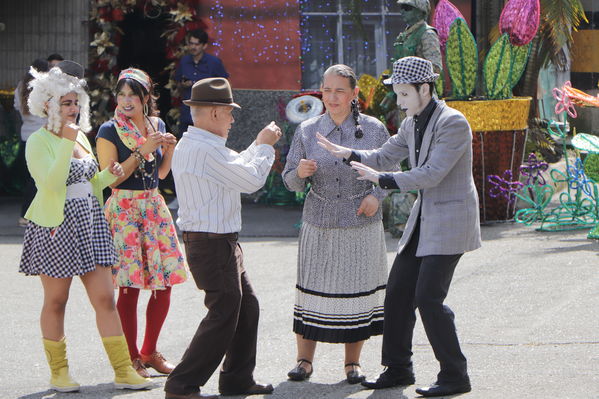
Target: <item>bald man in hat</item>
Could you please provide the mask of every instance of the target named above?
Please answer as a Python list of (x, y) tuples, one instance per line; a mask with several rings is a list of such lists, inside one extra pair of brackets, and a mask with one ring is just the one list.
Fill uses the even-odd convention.
[(206, 383), (224, 358), (219, 378), (220, 395), (260, 395), (273, 393), (272, 385), (257, 384), (252, 376), (255, 367), (259, 305), (243, 264), (243, 255), (237, 240), (241, 225), (241, 206), (240, 193), (253, 193), (264, 185), (275, 158), (273, 146), (281, 137), (281, 130), (273, 121), (257, 134), (256, 139), (244, 152), (238, 153), (224, 146), (234, 119), (232, 111), (240, 106), (234, 102), (229, 82), (224, 78), (206, 78), (193, 85), (190, 99), (184, 102), (190, 106), (193, 125), (188, 128), (177, 145), (173, 156), (172, 169), (179, 200), (178, 225), (182, 231), (189, 268), (198, 288), (205, 291), (205, 304), (209, 311), (200, 324), (180, 363), (169, 376), (165, 385), (166, 399), (214, 398), (200, 393), (200, 387)]
[[(414, 309), (418, 308), (425, 331), (441, 368), (435, 384), (415, 390), (421, 396), (443, 396), (471, 391), (466, 359), (461, 351), (454, 323), (454, 313), (444, 304), (455, 268), (463, 253), (481, 247), (478, 198), (472, 175), (472, 134), (468, 122), (460, 112), (433, 98), (434, 81), (439, 77), (430, 61), (417, 57), (405, 57), (395, 62), (392, 77), (384, 84), (392, 84), (397, 97), (397, 105), (408, 114), (396, 135), (392, 137), (378, 150), (357, 151), (334, 144), (320, 135), (319, 144), (337, 157), (344, 158), (359, 174), (359, 179), (372, 181), (385, 189), (398, 189), (404, 192), (418, 190), (418, 197), (413, 206), (388, 279), (384, 309), (384, 323), (382, 363), (387, 369), (373, 381), (364, 381), (362, 385), (374, 389), (415, 384), (412, 362), (412, 338), (416, 317)], [(398, 170), (397, 165), (408, 157), (412, 169), (405, 172)]]

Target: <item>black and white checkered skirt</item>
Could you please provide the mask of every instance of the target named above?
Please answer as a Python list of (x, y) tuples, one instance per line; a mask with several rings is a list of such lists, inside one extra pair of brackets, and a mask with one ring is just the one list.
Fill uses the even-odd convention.
[(98, 201), (92, 194), (90, 198), (75, 198), (66, 200), (64, 210), (65, 220), (57, 227), (51, 228), (39, 226), (30, 220), (25, 233), (22, 256), (19, 271), (28, 275), (36, 275), (43, 274), (51, 277), (60, 278), (72, 277), (94, 271), (97, 265), (109, 267), (118, 261), (108, 224)]

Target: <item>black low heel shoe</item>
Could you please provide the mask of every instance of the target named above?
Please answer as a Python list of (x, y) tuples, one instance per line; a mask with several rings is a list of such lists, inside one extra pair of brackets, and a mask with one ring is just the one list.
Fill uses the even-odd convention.
[(361, 371), (361, 367), (359, 363), (349, 363), (344, 365), (346, 366), (344, 367), (352, 367), (352, 369), (346, 373), (346, 379), (349, 384), (357, 384), (362, 382), (365, 381), (366, 377)]
[[(297, 364), (295, 368), (288, 372), (288, 378), (293, 381), (303, 381), (307, 379), (312, 375), (313, 369), (312, 362), (305, 359), (299, 359)], [(302, 367), (303, 362), (309, 364), (311, 369), (309, 373), (307, 371), (305, 367)]]

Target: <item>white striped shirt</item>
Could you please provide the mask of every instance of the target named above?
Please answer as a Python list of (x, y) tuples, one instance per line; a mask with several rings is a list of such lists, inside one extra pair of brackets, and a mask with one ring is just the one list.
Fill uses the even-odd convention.
[(177, 224), (182, 231), (221, 233), (232, 233), (241, 231), (241, 200), (240, 193), (253, 193), (264, 185), (274, 161), (274, 150), (272, 146), (264, 144), (258, 145), (254, 142), (245, 151), (238, 153), (225, 147), (226, 139), (199, 128), (190, 126), (184, 134), (175, 149), (172, 162), (172, 170), (176, 187), (179, 206)]

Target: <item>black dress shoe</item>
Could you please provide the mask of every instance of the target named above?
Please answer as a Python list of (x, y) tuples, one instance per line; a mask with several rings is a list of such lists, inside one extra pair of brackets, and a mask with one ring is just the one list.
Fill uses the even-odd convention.
[[(295, 368), (288, 372), (288, 378), (293, 381), (303, 381), (307, 379), (312, 375), (313, 371), (313, 367), (311, 362), (305, 359), (299, 359), (297, 364)], [(302, 363), (306, 363), (310, 365), (310, 372), (307, 372), (306, 368), (302, 366)]]
[(204, 395), (199, 392), (192, 393), (186, 394), (177, 394), (165, 392), (165, 399), (217, 399), (219, 395)]
[(227, 390), (220, 390), (221, 395), (225, 396), (244, 395), (261, 395), (270, 394), (275, 390), (271, 384), (258, 384), (256, 383), (251, 386), (245, 389), (241, 390), (235, 390), (231, 391)]
[(404, 369), (392, 368), (388, 367), (384, 372), (380, 374), (376, 380), (372, 381), (365, 381), (361, 382), (361, 385), (367, 388), (372, 389), (381, 389), (388, 388), (396, 386), (404, 386), (411, 385), (415, 383), (415, 378), (413, 373), (411, 369)]
[(471, 391), (471, 385), (469, 379), (461, 382), (454, 382), (448, 383), (438, 382), (428, 387), (417, 388), (415, 392), (425, 397), (445, 396), (469, 392)]
[(351, 365), (351, 370), (346, 373), (346, 379), (349, 384), (355, 384), (363, 382), (366, 378), (366, 376), (362, 373), (360, 364), (358, 363), (349, 363), (344, 365), (346, 366), (344, 367), (350, 367)]

